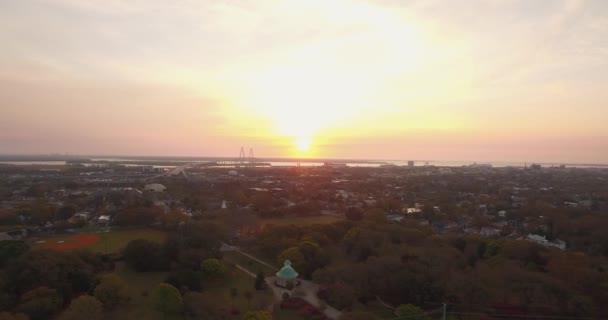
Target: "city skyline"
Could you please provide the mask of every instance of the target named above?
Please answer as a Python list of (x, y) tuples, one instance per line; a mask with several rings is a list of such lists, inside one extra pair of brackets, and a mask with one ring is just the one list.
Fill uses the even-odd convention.
[(467, 1), (449, 4), (442, 1), (294, 1), (176, 2), (169, 5), (160, 1), (126, 2), (117, 0), (98, 2), (66, 0), (50, 1), (8, 1), (0, 4), (0, 39), (4, 45), (0, 57), (0, 154), (46, 154), (54, 152), (76, 154), (178, 156), (235, 156), (241, 145), (253, 147), (259, 157), (367, 159), (409, 159), (570, 163), (608, 163), (608, 106), (608, 4), (603, 1)]

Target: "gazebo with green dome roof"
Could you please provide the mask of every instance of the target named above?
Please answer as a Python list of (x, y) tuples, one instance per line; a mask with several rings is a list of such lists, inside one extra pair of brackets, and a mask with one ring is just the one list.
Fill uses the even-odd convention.
[(274, 283), (278, 286), (283, 287), (287, 287), (290, 283), (294, 285), (294, 286), (298, 284), (296, 280), (299, 274), (291, 267), (291, 261), (289, 260), (285, 260), (284, 262), (284, 266), (276, 273), (277, 281)]

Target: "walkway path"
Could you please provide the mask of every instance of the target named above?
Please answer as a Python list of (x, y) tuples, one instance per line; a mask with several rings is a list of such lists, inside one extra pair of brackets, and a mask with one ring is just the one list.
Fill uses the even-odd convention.
[(247, 269), (241, 266), (242, 265), (235, 264), (236, 267), (250, 276), (254, 278), (256, 278), (256, 275)]
[[(300, 285), (296, 287), (293, 291), (299, 291), (302, 295), (297, 296), (318, 308), (321, 306), (321, 300), (316, 296), (320, 286), (311, 281), (299, 279)], [(274, 284), (276, 280), (275, 276), (265, 277), (265, 281), (268, 287), (272, 289), (276, 302), (280, 303), (282, 300), (282, 296), (284, 292), (289, 292), (289, 290), (278, 287)], [(237, 247), (222, 243), (222, 251), (236, 251), (274, 270), (278, 270), (277, 268), (253, 256), (242, 251)], [(325, 315), (331, 319), (339, 319), (342, 314), (342, 312), (326, 304), (326, 308), (323, 311)], [(236, 264), (236, 267), (253, 278), (257, 275), (240, 265)]]
[[(300, 285), (296, 287), (293, 291), (298, 291), (302, 293), (302, 295), (296, 295), (303, 299), (312, 305), (318, 308), (321, 306), (321, 300), (317, 297), (317, 293), (319, 289), (319, 285), (313, 282), (306, 280), (299, 279)], [(278, 287), (274, 284), (276, 277), (267, 277), (265, 280), (269, 287), (272, 288), (276, 299), (281, 302), (282, 298), (282, 294), (285, 292), (289, 292), (289, 290)], [(326, 308), (323, 311), (326, 316), (332, 319), (339, 319), (342, 314), (342, 312), (326, 304), (325, 303)]]
[(280, 270), (275, 266), (273, 266), (251, 255), (244, 252), (237, 248), (237, 250), (236, 251), (251, 259), (256, 261), (274, 270)]

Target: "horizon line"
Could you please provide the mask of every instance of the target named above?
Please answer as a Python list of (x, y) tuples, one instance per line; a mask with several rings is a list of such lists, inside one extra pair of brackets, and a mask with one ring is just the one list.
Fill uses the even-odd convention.
[[(383, 159), (379, 158), (375, 159), (369, 158), (327, 158), (321, 157), (309, 158), (287, 157), (254, 157), (253, 158), (259, 160), (280, 160), (285, 161), (289, 160), (303, 162), (321, 162), (328, 161), (351, 162), (368, 162), (372, 163), (397, 161), (402, 162), (412, 161), (417, 162), (459, 162), (473, 164), (513, 163), (551, 165), (569, 165), (592, 166), (608, 166), (608, 162), (589, 162), (591, 163), (564, 161), (566, 162), (553, 161), (499, 160), (466, 160), (452, 159), (448, 160), (426, 159)], [(202, 156), (154, 155), (131, 155), (109, 154), (82, 154), (60, 153), (0, 153), (0, 162), (2, 157), (57, 157), (55, 161), (70, 160), (76, 158), (122, 158), (129, 161), (131, 158), (184, 159), (238, 159), (238, 156)], [(13, 160), (11, 161), (29, 161), (27, 160)], [(245, 160), (249, 159), (246, 156)]]

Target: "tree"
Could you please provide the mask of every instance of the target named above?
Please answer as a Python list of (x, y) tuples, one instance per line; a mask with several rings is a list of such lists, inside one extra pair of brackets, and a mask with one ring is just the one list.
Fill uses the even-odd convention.
[(230, 291), (231, 303), (233, 307), (234, 305), (234, 299), (238, 296), (238, 292), (237, 288), (233, 287), (231, 289), (230, 287)]
[(154, 299), (156, 308), (164, 314), (173, 313), (180, 313), (183, 309), (183, 301), (182, 296), (179, 290), (173, 286), (169, 284), (165, 283), (161, 283), (155, 292)]
[(124, 257), (127, 264), (137, 271), (140, 272), (150, 271), (162, 269), (162, 265), (161, 248), (159, 244), (148, 240), (140, 239), (130, 241), (124, 251)]
[(263, 272), (259, 272), (256, 276), (255, 282), (254, 284), (254, 288), (259, 291), (259, 290), (263, 290), (265, 287), (265, 277)]
[(12, 211), (4, 209), (0, 209), (0, 225), (13, 225), (17, 224), (17, 215)]
[(354, 207), (349, 207), (345, 213), (346, 217), (350, 220), (356, 221), (362, 219), (364, 214), (362, 210), (358, 208)]
[(211, 258), (212, 259), (207, 259), (203, 261), (201, 265), (201, 269), (202, 273), (205, 278), (217, 278), (221, 277), (225, 274), (226, 270), (225, 266), (224, 265), (221, 261), (217, 259)]
[(27, 251), (29, 247), (24, 241), (8, 240), (0, 241), (0, 268), (5, 266), (10, 260), (15, 259)]
[(343, 282), (337, 282), (327, 288), (325, 295), (329, 304), (339, 309), (343, 309), (352, 306), (356, 298), (356, 293), (354, 288), (350, 285)]
[(7, 312), (0, 312), (0, 320), (29, 320), (28, 316), (24, 314), (23, 313), (11, 314)]
[(37, 200), (29, 205), (29, 214), (31, 218), (33, 223), (41, 224), (46, 222), (52, 220), (54, 213), (54, 208), (48, 201), (44, 200)]
[(251, 301), (253, 297), (253, 295), (251, 291), (248, 290), (244, 292), (244, 297), (247, 299), (248, 303), (248, 310), (251, 306)]
[(305, 269), (306, 265), (305, 257), (304, 256), (298, 247), (291, 247), (282, 252), (279, 256), (278, 259), (279, 264), (282, 265), (286, 259), (291, 261), (291, 265), (295, 270), (300, 272)]
[(87, 295), (83, 295), (73, 300), (67, 310), (60, 316), (59, 320), (99, 320), (103, 319), (103, 306), (101, 302), (94, 297)]
[(86, 254), (78, 252), (61, 252), (49, 250), (30, 250), (9, 264), (5, 269), (6, 275), (5, 277), (7, 286), (15, 296), (20, 296), (33, 289), (41, 287), (55, 288), (63, 301), (70, 301), (72, 297), (81, 293), (87, 292), (92, 289), (95, 283), (94, 273), (101, 271), (97, 268), (104, 268), (102, 263), (97, 264), (97, 259), (89, 259)]
[(221, 295), (210, 293), (202, 293), (190, 291), (183, 295), (184, 309), (187, 315), (191, 315), (200, 319), (223, 319), (227, 312), (224, 307), (228, 304), (227, 298), (223, 295)]
[(117, 275), (112, 273), (103, 276), (100, 282), (97, 286), (94, 291), (94, 295), (98, 300), (102, 302), (104, 306), (110, 308), (128, 301), (129, 297), (127, 284)]
[(161, 222), (166, 228), (175, 229), (182, 223), (186, 223), (190, 218), (182, 211), (178, 209), (173, 209), (172, 211), (167, 214), (161, 216), (160, 219)]
[(375, 316), (373, 314), (366, 312), (356, 311), (352, 311), (354, 312), (343, 313), (343, 315), (338, 319), (343, 320), (376, 320)]
[(303, 277), (310, 278), (315, 270), (319, 269), (329, 264), (329, 256), (325, 252), (319, 245), (313, 242), (309, 241), (305, 241), (300, 243), (298, 247), (299, 251), (303, 255), (305, 263), (302, 269), (296, 269)]
[(400, 305), (396, 310), (396, 315), (400, 318), (411, 320), (431, 320), (431, 317), (426, 314), (422, 309), (414, 305), (410, 304), (406, 304), (404, 305)]
[(149, 207), (138, 206), (127, 208), (118, 213), (113, 221), (119, 225), (148, 225), (154, 222), (155, 220), (163, 215), (163, 210), (159, 207), (155, 206)]
[(39, 320), (51, 318), (53, 315), (61, 309), (62, 299), (57, 290), (46, 287), (39, 287), (28, 292), (22, 295), (20, 304), (18, 305), (17, 310), (26, 314), (33, 320)]
[(272, 320), (272, 314), (267, 311), (250, 311), (244, 314), (243, 320)]
[(201, 274), (190, 270), (178, 270), (173, 272), (167, 277), (166, 282), (181, 290), (183, 292), (191, 290), (194, 291), (202, 291)]
[(76, 207), (73, 205), (65, 205), (58, 209), (55, 215), (55, 218), (59, 220), (66, 220), (73, 216), (76, 212)]

